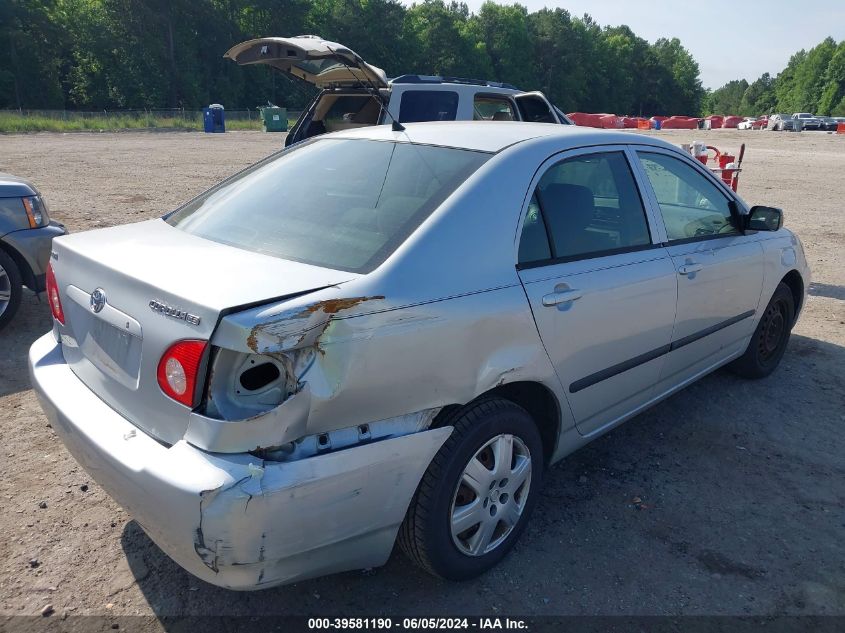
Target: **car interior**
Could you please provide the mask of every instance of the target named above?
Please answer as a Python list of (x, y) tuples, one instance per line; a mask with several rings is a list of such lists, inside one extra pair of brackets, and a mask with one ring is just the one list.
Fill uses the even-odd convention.
[(646, 245), (651, 243), (644, 210), (626, 159), (620, 151), (574, 157), (561, 162), (549, 169), (542, 178), (531, 199), (521, 238), (519, 253), (520, 264), (552, 259), (563, 260), (610, 252), (622, 248)]

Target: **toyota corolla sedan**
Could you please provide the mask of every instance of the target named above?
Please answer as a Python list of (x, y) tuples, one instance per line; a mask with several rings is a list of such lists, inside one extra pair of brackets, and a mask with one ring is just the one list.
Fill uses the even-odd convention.
[(160, 219), (55, 239), (47, 284), (54, 329), (35, 342), (29, 352), (32, 383), (53, 426), (77, 460), (177, 563), (207, 582), (234, 589), (254, 589), (334, 572), (384, 564), (397, 540), (410, 559), (441, 578), (466, 579), (491, 568), (513, 547), (537, 502), (546, 466), (724, 364), (746, 378), (765, 378), (780, 362), (811, 281), (800, 240), (783, 226), (779, 208), (750, 207), (691, 156), (658, 138), (542, 123), (410, 123), (403, 132), (384, 125), (324, 135), (279, 152), (227, 180)]

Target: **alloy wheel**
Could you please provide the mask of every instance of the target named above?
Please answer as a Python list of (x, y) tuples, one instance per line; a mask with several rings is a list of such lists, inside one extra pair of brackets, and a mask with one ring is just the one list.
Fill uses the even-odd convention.
[(0, 264), (0, 315), (4, 314), (8, 307), (11, 301), (12, 291), (12, 284), (11, 279), (7, 271)]
[(511, 434), (500, 434), (487, 441), (473, 456), (465, 466), (455, 491), (451, 505), (450, 528), (453, 542), (461, 553), (472, 556), (482, 556), (497, 548), (505, 541), (519, 521), (525, 508), (531, 483), (532, 464), (530, 451), (520, 438)]

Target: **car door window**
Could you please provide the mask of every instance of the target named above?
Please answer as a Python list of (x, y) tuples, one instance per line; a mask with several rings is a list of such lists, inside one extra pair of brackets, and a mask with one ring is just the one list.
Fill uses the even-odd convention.
[(401, 95), (399, 118), (401, 122), (451, 121), (456, 119), (459, 97), (457, 92), (449, 91), (423, 90), (407, 90)]
[(530, 122), (553, 123), (557, 122), (547, 103), (542, 99), (533, 95), (525, 95), (517, 98), (517, 103), (523, 120)]
[(516, 120), (513, 104), (508, 98), (494, 95), (476, 94), (473, 100), (473, 120), (511, 121)]
[(669, 242), (735, 234), (739, 233), (733, 223), (728, 197), (721, 192), (717, 185), (681, 160), (664, 154), (640, 152), (638, 154), (656, 196), (666, 229)]
[(603, 152), (569, 158), (553, 166), (543, 175), (532, 196), (522, 230), (519, 252), (519, 264), (567, 261), (646, 247), (651, 244), (644, 208), (627, 160), (622, 152)]

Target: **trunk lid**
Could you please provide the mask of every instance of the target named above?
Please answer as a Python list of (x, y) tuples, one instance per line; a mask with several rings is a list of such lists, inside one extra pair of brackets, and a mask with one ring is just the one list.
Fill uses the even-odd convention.
[(293, 77), (303, 80), (320, 88), (357, 86), (362, 84), (380, 89), (388, 86), (387, 76), (383, 70), (367, 63), (355, 52), (341, 44), (324, 40), (318, 36), (304, 35), (289, 38), (275, 37), (258, 38), (241, 43), (231, 48), (224, 54), (224, 58), (231, 59), (240, 65), (265, 64), (278, 69)]
[(225, 245), (191, 235), (160, 220), (150, 221), (66, 236), (53, 241), (54, 267), (65, 315), (65, 326), (61, 329), (64, 357), (75, 374), (106, 403), (152, 436), (170, 445), (182, 438), (187, 425), (191, 409), (167, 397), (159, 388), (156, 373), (159, 359), (174, 342), (183, 339), (209, 340), (221, 315), (236, 309), (301, 294), (347, 281), (358, 275), (294, 262)]

